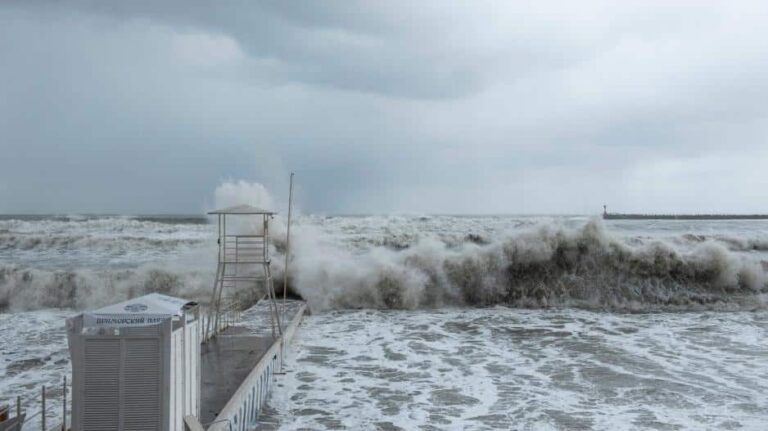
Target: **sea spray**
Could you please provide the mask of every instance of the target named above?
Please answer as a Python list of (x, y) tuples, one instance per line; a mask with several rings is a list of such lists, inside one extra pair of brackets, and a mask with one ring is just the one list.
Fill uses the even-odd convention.
[[(443, 235), (410, 233), (394, 246), (381, 235), (343, 237), (344, 233), (321, 228), (311, 217), (297, 219), (291, 263), (290, 288), (308, 301), (313, 311), (350, 308), (383, 308), (406, 309), (505, 304), (521, 307), (569, 306), (623, 310), (692, 309), (753, 309), (765, 306), (766, 272), (758, 255), (731, 250), (728, 243), (712, 238), (689, 240), (680, 235), (673, 241), (657, 238), (626, 237), (609, 232), (599, 219), (568, 225), (553, 220), (484, 236), (473, 232), (447, 232)], [(48, 307), (93, 307), (155, 290), (207, 302), (215, 270), (215, 242), (212, 225), (205, 225), (205, 236), (198, 231), (185, 240), (180, 233), (169, 235), (167, 226), (155, 226), (139, 235), (127, 228), (122, 230), (131, 240), (112, 237), (101, 239), (89, 231), (78, 234), (89, 240), (67, 244), (63, 257), (45, 244), (31, 251), (38, 259), (30, 263), (10, 261), (0, 263), (0, 308), (29, 309)], [(282, 281), (284, 234), (278, 223), (273, 230), (273, 275)], [(83, 261), (62, 265), (39, 266), (40, 255), (60, 260), (85, 253)], [(132, 253), (148, 258), (131, 266), (113, 263)], [(365, 230), (366, 218), (346, 219), (347, 225)], [(43, 235), (51, 243), (57, 243), (56, 235)], [(115, 231), (114, 220), (103, 224)], [(93, 259), (107, 263), (91, 265)]]
[(707, 241), (697, 245), (689, 252), (682, 252), (659, 240), (631, 245), (609, 234), (600, 220), (594, 219), (577, 228), (548, 224), (501, 236), (487, 244), (467, 241), (456, 248), (430, 237), (400, 251), (375, 246), (363, 253), (335, 247), (313, 229), (297, 229), (296, 252), (291, 269), (295, 274), (296, 289), (315, 311), (344, 308), (429, 308), (445, 306), (482, 306), (501, 304), (523, 307), (569, 306), (618, 310), (698, 309), (751, 309), (765, 307), (766, 273), (759, 261), (732, 253), (719, 243)]
[[(222, 209), (242, 205), (249, 205), (264, 210), (277, 212), (275, 200), (266, 188), (262, 185), (241, 180), (237, 181), (230, 180), (222, 183), (215, 190), (215, 209)], [(227, 220), (227, 232), (233, 234), (263, 233), (262, 218), (250, 216), (228, 215)], [(270, 220), (270, 235), (277, 237), (285, 237), (285, 224), (282, 217), (275, 217)], [(216, 223), (215, 219), (211, 216), (211, 222)]]
[(213, 273), (207, 270), (193, 271), (186, 269), (147, 265), (136, 268), (124, 269), (101, 269), (81, 268), (74, 270), (52, 270), (25, 268), (13, 266), (0, 267), (0, 311), (17, 311), (47, 308), (66, 308), (83, 309), (96, 307), (142, 295), (147, 293), (156, 292), (193, 299), (205, 300), (210, 294), (210, 290), (213, 283)]
[[(314, 311), (350, 308), (381, 308), (406, 309), (503, 304), (521, 307), (569, 306), (618, 310), (705, 309), (751, 309), (765, 307), (766, 273), (759, 259), (728, 249), (728, 244), (712, 238), (694, 241), (679, 237), (677, 241), (620, 236), (608, 232), (600, 220), (589, 220), (571, 227), (552, 220), (485, 237), (469, 231), (442, 235), (426, 234), (398, 242), (396, 247), (372, 236), (366, 245), (321, 228), (310, 219), (298, 218), (295, 231), (290, 283), (292, 290), (307, 300)], [(215, 242), (209, 225), (206, 239), (156, 239), (153, 233), (140, 240), (122, 241), (126, 250), (136, 246), (151, 256), (163, 256), (167, 259), (126, 267), (105, 265), (48, 268), (12, 263), (0, 266), (0, 306), (12, 309), (31, 309), (47, 307), (87, 308), (153, 291), (157, 291), (207, 302), (215, 269)], [(282, 280), (283, 233), (277, 225), (273, 232), (273, 272), (277, 280)], [(364, 217), (348, 220), (351, 225), (368, 223)], [(686, 241), (688, 246), (681, 250), (678, 241)], [(121, 243), (120, 238), (103, 241)], [(106, 248), (95, 248), (103, 256)]]
[[(307, 300), (313, 311), (356, 308), (409, 309), (504, 304), (517, 307), (574, 307), (632, 311), (713, 309), (722, 310), (765, 308), (766, 302), (766, 228), (761, 222), (671, 224), (642, 222), (610, 223), (583, 217), (443, 216), (338, 216), (306, 215), (296, 217), (288, 289)], [(216, 268), (215, 225), (199, 217), (175, 217), (54, 216), (0, 219), (0, 309), (26, 310), (50, 307), (89, 308), (154, 291), (187, 297), (204, 303), (208, 301)], [(223, 182), (215, 191), (214, 209), (243, 203), (273, 209), (276, 201), (262, 185), (240, 181)], [(272, 268), (278, 290), (282, 288), (285, 221), (279, 214), (271, 223)], [(253, 286), (239, 286), (242, 291), (260, 289)], [(259, 229), (244, 223), (242, 229)]]

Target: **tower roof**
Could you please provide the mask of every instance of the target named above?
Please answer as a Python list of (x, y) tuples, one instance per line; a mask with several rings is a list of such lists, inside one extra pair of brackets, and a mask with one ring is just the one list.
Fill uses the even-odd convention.
[(253, 215), (260, 214), (264, 214), (271, 215), (276, 214), (276, 212), (269, 210), (262, 209), (254, 206), (244, 204), (221, 209), (215, 210), (208, 212), (209, 215), (226, 214)]

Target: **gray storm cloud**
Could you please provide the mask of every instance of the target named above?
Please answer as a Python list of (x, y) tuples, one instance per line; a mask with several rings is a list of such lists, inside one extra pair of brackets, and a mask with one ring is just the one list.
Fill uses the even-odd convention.
[(334, 2), (312, 3), (235, 1), (216, 4), (196, 0), (183, 2), (11, 1), (0, 5), (0, 212), (198, 212), (206, 208), (215, 185), (228, 178), (259, 181), (277, 193), (286, 187), (287, 171), (297, 171), (301, 207), (312, 212), (517, 212), (592, 213), (606, 203), (616, 210), (768, 212), (763, 192), (768, 184), (768, 108), (763, 101), (768, 93), (768, 39), (764, 25), (768, 6), (760, 2), (710, 2), (705, 6), (688, 2)]

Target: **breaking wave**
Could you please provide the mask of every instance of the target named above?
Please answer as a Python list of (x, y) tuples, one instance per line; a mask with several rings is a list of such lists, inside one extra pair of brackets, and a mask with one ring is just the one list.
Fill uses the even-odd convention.
[[(436, 308), (450, 306), (486, 306), (498, 304), (519, 307), (575, 307), (624, 311), (680, 310), (740, 310), (765, 308), (768, 301), (767, 264), (744, 253), (734, 252), (728, 242), (711, 238), (685, 239), (690, 246), (681, 251), (672, 241), (618, 237), (609, 234), (601, 221), (596, 219), (571, 227), (554, 222), (514, 229), (505, 235), (456, 234), (399, 236), (392, 239), (372, 235), (362, 243), (359, 237), (341, 239), (305, 220), (296, 226), (288, 289), (307, 300), (313, 311), (356, 308), (398, 309)], [(183, 265), (148, 263), (130, 268), (105, 268), (43, 269), (11, 264), (0, 267), (0, 309), (32, 309), (45, 307), (90, 308), (151, 292), (160, 292), (206, 302), (213, 282), (215, 266), (215, 248), (199, 249), (194, 262)], [(278, 290), (282, 288), (283, 238), (278, 230), (273, 253), (273, 272)], [(126, 239), (113, 241), (125, 246)], [(67, 241), (58, 237), (49, 241)]]
[(727, 245), (730, 250), (739, 251), (758, 251), (763, 252), (768, 251), (768, 238), (748, 238), (750, 239), (735, 238), (724, 236), (719, 236), (714, 239)]
[(83, 264), (78, 258), (100, 264), (121, 258), (129, 263), (143, 255), (177, 252), (181, 248), (193, 247), (210, 238), (211, 232), (207, 220), (188, 216), (149, 217), (95, 216), (82, 217), (70, 216), (54, 216), (47, 218), (40, 216), (4, 216), (0, 218), (0, 262), (4, 260), (15, 264), (24, 263), (26, 258), (47, 263), (58, 261), (70, 266), (75, 262)]
[(8, 266), (0, 268), (0, 311), (7, 308), (12, 311), (45, 308), (68, 308), (81, 309), (92, 308), (153, 292), (207, 301), (215, 275), (210, 271), (175, 270), (151, 266), (128, 269), (107, 269), (101, 270), (84, 268), (69, 270), (48, 270)]
[[(601, 219), (537, 217), (382, 216), (332, 217), (310, 215), (296, 218), (290, 266), (289, 290), (307, 300), (313, 311), (354, 308), (409, 309), (461, 306), (572, 307), (626, 311), (680, 310), (744, 310), (765, 308), (768, 303), (768, 265), (764, 261), (768, 247), (762, 224), (747, 232), (744, 228), (698, 229), (707, 235), (695, 234), (678, 225), (664, 226), (664, 236), (650, 235), (646, 224), (614, 226), (609, 234)], [(0, 309), (16, 310), (49, 307), (90, 308), (150, 292), (161, 292), (207, 302), (215, 272), (215, 227), (199, 217), (128, 217), (68, 216), (13, 218), (0, 217)], [(271, 208), (275, 202), (263, 186), (241, 181), (224, 183), (216, 189), (216, 208), (247, 202)], [(273, 234), (272, 267), (277, 290), (282, 289), (285, 237), (285, 221), (275, 217), (271, 230)], [(253, 292), (253, 286), (240, 286), (236, 294)]]
[(138, 249), (143, 247), (164, 250), (172, 250), (180, 246), (197, 244), (201, 240), (189, 238), (151, 238), (127, 236), (122, 236), (106, 238), (96, 238), (85, 235), (12, 235), (0, 233), (0, 250), (60, 250), (87, 248), (91, 250), (114, 251)]
[(766, 307), (767, 280), (765, 263), (733, 253), (716, 241), (704, 241), (689, 252), (681, 252), (661, 240), (625, 242), (608, 234), (600, 220), (592, 220), (577, 228), (545, 225), (490, 240), (468, 235), (462, 245), (454, 246), (433, 238), (422, 239), (411, 246), (393, 248), (375, 247), (364, 253), (352, 253), (344, 249), (322, 246), (324, 236), (310, 234), (305, 230), (297, 231), (297, 251), (291, 265), (296, 291), (307, 300), (314, 311), (349, 308), (378, 308), (409, 309), (450, 306), (485, 306), (499, 304), (521, 307), (540, 307), (563, 306), (632, 311), (708, 309), (756, 309)]
[[(680, 248), (676, 241), (610, 235), (600, 220), (585, 221), (574, 227), (554, 222), (515, 228), (502, 235), (451, 232), (445, 235), (411, 233), (390, 235), (354, 235), (345, 237), (321, 228), (309, 218), (297, 223), (292, 254), (289, 289), (307, 300), (313, 311), (354, 308), (407, 309), (504, 304), (517, 307), (571, 307), (631, 311), (716, 309), (737, 310), (765, 308), (768, 298), (766, 263), (749, 255), (757, 243), (748, 240), (679, 236), (688, 246)], [(64, 235), (40, 236), (30, 244), (0, 234), (8, 249), (69, 247), (101, 252), (101, 247), (136, 249), (167, 249), (171, 254), (179, 252), (179, 244), (198, 248), (195, 260), (182, 265), (152, 262), (126, 268), (114, 267), (41, 268), (14, 264), (0, 265), (0, 309), (32, 309), (46, 307), (89, 308), (151, 292), (160, 292), (206, 302), (213, 282), (215, 267), (215, 254), (208, 226), (204, 232), (206, 249), (194, 238), (157, 238), (157, 233), (146, 237), (111, 238), (75, 237)], [(273, 267), (277, 288), (281, 289), (284, 240), (280, 229), (276, 229)]]

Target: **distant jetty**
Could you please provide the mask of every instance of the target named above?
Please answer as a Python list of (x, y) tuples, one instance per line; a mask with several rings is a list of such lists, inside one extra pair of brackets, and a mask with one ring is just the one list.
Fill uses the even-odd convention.
[(610, 220), (768, 220), (768, 214), (657, 214), (609, 213), (604, 205), (604, 210), (602, 215), (603, 219)]
[(603, 213), (603, 219), (610, 220), (656, 219), (663, 220), (768, 220), (768, 215), (764, 214), (631, 214), (609, 213)]

